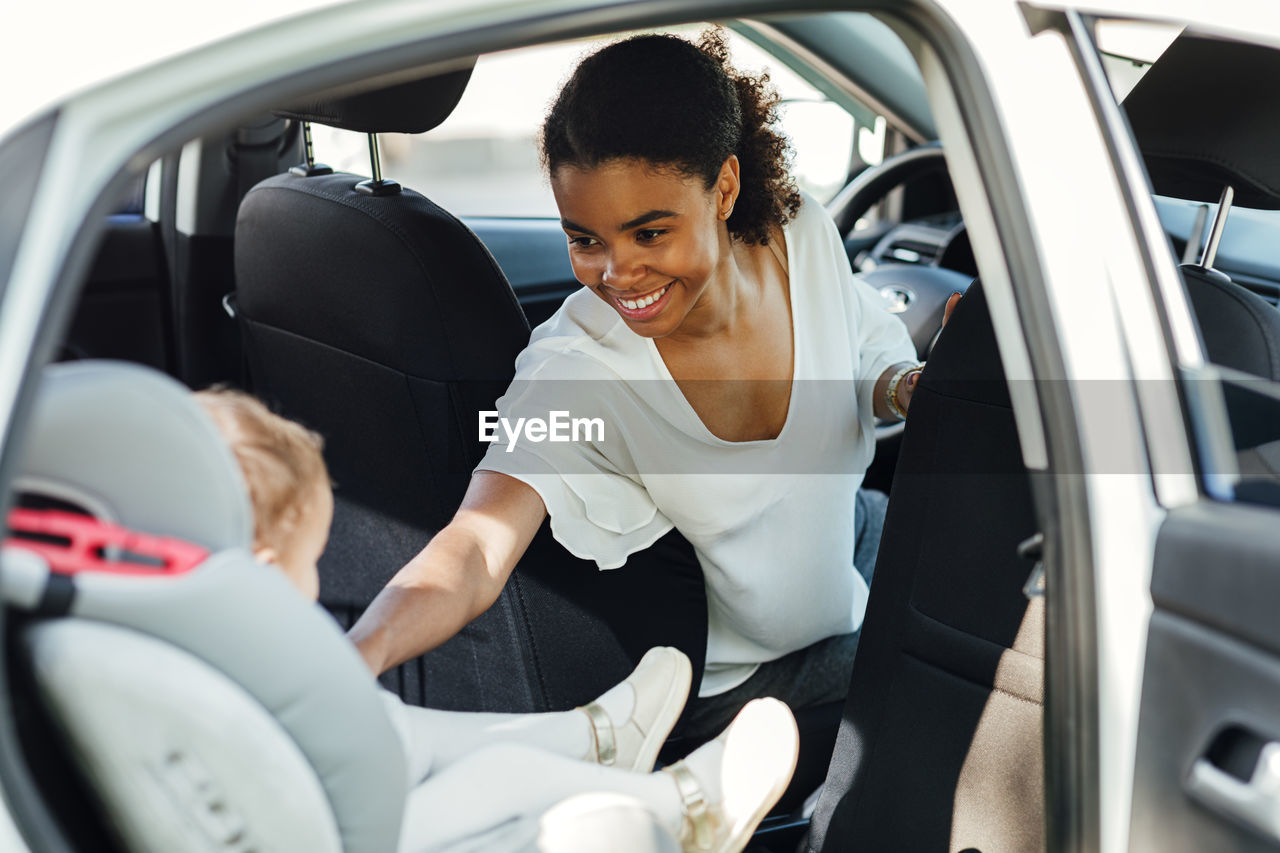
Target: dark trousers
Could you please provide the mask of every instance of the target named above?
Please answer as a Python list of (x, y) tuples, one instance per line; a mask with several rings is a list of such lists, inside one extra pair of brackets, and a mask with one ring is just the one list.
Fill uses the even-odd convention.
[[(859, 632), (827, 638), (773, 661), (763, 663), (746, 682), (724, 693), (704, 698), (692, 697), (682, 733), (694, 739), (707, 739), (719, 733), (748, 701), (758, 697), (771, 696), (783, 700), (794, 710), (808, 706), (843, 700), (848, 691)], [(878, 551), (888, 498), (884, 493), (872, 490), (860, 490), (857, 494), (855, 551), (853, 564), (870, 586)], [(813, 595), (821, 595), (823, 591), (815, 588)]]

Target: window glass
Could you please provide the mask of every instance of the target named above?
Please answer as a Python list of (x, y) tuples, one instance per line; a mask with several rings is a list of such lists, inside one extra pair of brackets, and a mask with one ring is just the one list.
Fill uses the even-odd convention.
[[(573, 41), (481, 56), (459, 106), (440, 127), (420, 135), (384, 134), (379, 136), (383, 175), (420, 192), (459, 216), (551, 217), (557, 214), (550, 188), (538, 161), (536, 135), (551, 100), (582, 56), (612, 41), (613, 37)], [(825, 203), (847, 180), (856, 149), (863, 162), (876, 163), (883, 157), (885, 130), (882, 117), (872, 127), (859, 127), (854, 117), (760, 47), (733, 31), (726, 32), (735, 66), (752, 72), (767, 71), (783, 102), (779, 111), (780, 127), (791, 141), (794, 152), (793, 171), (799, 185)], [(316, 157), (337, 170), (368, 174), (370, 170), (366, 136), (315, 125), (313, 129)], [(701, 27), (684, 27), (668, 30), (695, 39)]]
[(1102, 62), (1116, 98), (1122, 100), (1156, 59), (1161, 55), (1181, 30), (1180, 26), (1143, 21), (1115, 19), (1098, 21), (1095, 34)]
[[(1148, 177), (1156, 190), (1174, 194), (1154, 197), (1160, 220), (1178, 261), (1209, 369), (1183, 364), (1183, 390), (1196, 449), (1204, 492), (1216, 498), (1280, 505), (1280, 382), (1271, 349), (1280, 337), (1280, 258), (1274, 248), (1280, 233), (1280, 212), (1213, 203), (1231, 182), (1237, 191), (1249, 188), (1242, 177), (1272, 156), (1265, 128), (1273, 118), (1260, 114), (1264, 99), (1240, 101), (1249, 107), (1229, 113), (1236, 101), (1207, 102), (1199, 83), (1239, 90), (1259, 83), (1248, 78), (1267, 50), (1203, 39), (1172, 26), (1129, 21), (1103, 21), (1097, 31), (1098, 48), (1113, 92), (1130, 115), (1136, 143), (1147, 155)], [(1238, 136), (1227, 159), (1210, 136), (1203, 144), (1182, 144), (1204, 128), (1206, 122)], [(1246, 201), (1280, 206), (1280, 199), (1257, 191), (1243, 196)], [(1237, 142), (1258, 139), (1253, 151)]]

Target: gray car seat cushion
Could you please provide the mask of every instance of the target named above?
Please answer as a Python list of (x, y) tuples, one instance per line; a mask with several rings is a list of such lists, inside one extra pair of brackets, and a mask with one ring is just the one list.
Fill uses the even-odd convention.
[(138, 632), (87, 620), (65, 619), (39, 623), (25, 637), (40, 691), (57, 716), (127, 850), (166, 853), (177, 851), (272, 850), (342, 851), (341, 840), (325, 793), (307, 759), (266, 710), (234, 682), (194, 656)]
[[(233, 679), (278, 721), (311, 765), (326, 792), (346, 851), (377, 851), (395, 848), (406, 794), (403, 748), (381, 705), (373, 677), (335, 623), (322, 610), (301, 598), (283, 575), (256, 562), (247, 551), (231, 550), (215, 554), (193, 572), (173, 578), (140, 578), (101, 574), (79, 574), (69, 616), (127, 627), (165, 641)], [(31, 564), (6, 559), (3, 580), (8, 600), (28, 597), (33, 581), (22, 577)], [(245, 776), (264, 772), (263, 766), (245, 765)], [(225, 731), (228, 744), (238, 739), (237, 732)], [(200, 707), (191, 705), (193, 720)]]

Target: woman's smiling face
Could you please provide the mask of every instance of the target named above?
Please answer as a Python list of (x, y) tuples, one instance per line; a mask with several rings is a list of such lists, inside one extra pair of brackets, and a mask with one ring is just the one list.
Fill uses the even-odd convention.
[(707, 189), (701, 180), (637, 160), (612, 160), (593, 168), (561, 166), (551, 175), (551, 184), (568, 240), (570, 258), (576, 278), (617, 311), (631, 329), (644, 337), (662, 338), (676, 331), (704, 297), (707, 287), (730, 257), (730, 242), (724, 220), (737, 194), (737, 160), (730, 157), (713, 188)]

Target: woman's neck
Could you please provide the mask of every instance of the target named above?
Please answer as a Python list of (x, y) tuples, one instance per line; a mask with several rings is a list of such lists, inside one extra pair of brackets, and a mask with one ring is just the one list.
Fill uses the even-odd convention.
[(681, 346), (693, 343), (705, 343), (706, 339), (731, 338), (752, 325), (751, 321), (762, 302), (762, 282), (755, 264), (749, 260), (749, 248), (738, 244), (730, 244), (702, 294), (678, 328), (658, 342)]

